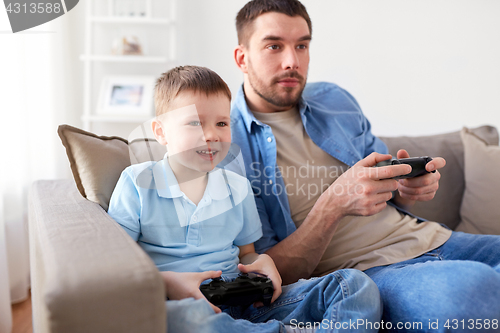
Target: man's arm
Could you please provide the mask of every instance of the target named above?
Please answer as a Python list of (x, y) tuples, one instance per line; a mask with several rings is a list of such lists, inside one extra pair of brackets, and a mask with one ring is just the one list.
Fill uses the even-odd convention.
[(376, 214), (384, 209), (388, 200), (392, 198), (392, 192), (398, 188), (398, 182), (390, 178), (409, 173), (412, 167), (406, 165), (400, 165), (372, 168), (377, 163), (391, 158), (392, 156), (373, 153), (363, 159), (343, 174), (321, 195), (300, 227), (288, 237), (265, 252), (272, 257), (282, 277), (284, 284), (290, 284), (301, 278), (308, 278), (315, 269), (335, 232), (339, 221), (344, 217), (349, 215), (368, 216)]

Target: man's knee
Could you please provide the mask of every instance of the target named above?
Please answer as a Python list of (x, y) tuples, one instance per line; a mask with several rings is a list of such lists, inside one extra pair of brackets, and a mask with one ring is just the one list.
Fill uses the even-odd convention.
[(492, 318), (500, 316), (500, 274), (489, 266), (478, 262), (466, 261), (449, 261), (445, 262), (435, 262), (415, 265), (424, 265), (426, 266), (402, 268), (407, 270), (402, 277), (398, 277), (397, 269), (391, 271), (395, 274), (386, 274), (384, 283), (380, 290), (384, 304), (384, 314), (395, 320), (409, 319), (419, 319), (424, 321), (439, 320), (483, 319)]
[(342, 269), (331, 274), (337, 281), (341, 287), (344, 298), (349, 296), (357, 298), (364, 303), (379, 308), (381, 303), (379, 290), (377, 286), (370, 277), (369, 277), (364, 273), (355, 269)]

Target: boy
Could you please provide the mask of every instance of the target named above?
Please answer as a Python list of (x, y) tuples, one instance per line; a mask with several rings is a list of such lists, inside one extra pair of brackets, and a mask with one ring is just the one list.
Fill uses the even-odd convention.
[[(322, 278), (301, 281), (281, 288), (281, 279), (272, 259), (264, 254), (256, 255), (253, 243), (262, 236), (261, 225), (250, 184), (247, 179), (233, 172), (215, 167), (227, 156), (231, 140), (230, 121), (230, 91), (224, 81), (214, 72), (206, 68), (192, 66), (176, 67), (158, 78), (155, 90), (156, 119), (151, 124), (157, 142), (169, 148), (164, 160), (133, 165), (124, 170), (113, 193), (108, 212), (150, 256), (158, 268), (166, 284), (168, 303), (169, 331), (196, 332), (235, 332), (242, 329), (258, 332), (283, 332), (283, 324), (300, 326), (315, 322), (324, 324), (316, 331), (349, 331), (349, 322), (377, 323), (381, 316), (379, 293), (373, 282), (360, 272), (352, 270), (339, 271)], [(269, 276), (275, 289), (270, 306), (223, 307), (220, 315), (221, 309), (211, 304), (212, 312), (206, 310), (207, 301), (198, 288), (204, 280), (222, 276), (227, 281), (234, 279), (240, 273), (255, 272)], [(377, 331), (364, 326), (351, 329), (355, 331)], [(179, 301), (187, 298), (193, 298), (202, 302)], [(247, 319), (257, 324), (235, 319)], [(288, 326), (287, 331), (293, 331), (294, 326)]]

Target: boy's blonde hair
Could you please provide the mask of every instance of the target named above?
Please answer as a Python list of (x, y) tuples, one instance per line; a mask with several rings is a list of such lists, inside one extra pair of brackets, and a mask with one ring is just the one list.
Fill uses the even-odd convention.
[(178, 66), (164, 73), (158, 78), (156, 82), (154, 98), (155, 102), (156, 117), (168, 111), (170, 105), (180, 92), (187, 91), (206, 93), (207, 96), (220, 93), (225, 94), (231, 101), (231, 93), (227, 85), (219, 75), (213, 71), (205, 67), (193, 66)]

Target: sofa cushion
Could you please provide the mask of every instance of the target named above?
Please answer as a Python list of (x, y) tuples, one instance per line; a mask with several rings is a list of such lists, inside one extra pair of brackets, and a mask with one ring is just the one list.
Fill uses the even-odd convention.
[[(447, 163), (445, 167), (441, 170), (440, 189), (438, 190), (434, 199), (426, 202), (418, 202), (411, 208), (411, 213), (429, 220), (443, 223), (452, 229), (456, 228), (460, 221), (460, 207), (465, 186), (464, 173), (464, 150), (459, 130), (455, 132), (428, 136), (408, 137), (404, 136), (398, 137), (380, 137), (387, 145), (389, 149), (389, 153), (396, 157), (398, 149), (406, 149), (410, 156), (416, 157), (419, 156), (443, 157)], [(498, 145), (499, 137), (496, 128), (489, 126), (483, 126), (469, 130), (482, 139), (490, 145)]]
[(460, 213), (462, 220), (455, 230), (477, 234), (493, 234), (500, 235), (500, 206), (498, 200), (500, 197), (500, 187), (496, 186), (500, 177), (500, 147), (489, 145), (483, 140), (468, 129), (464, 128), (461, 133), (462, 139), (464, 144), (465, 180), (466, 185), (461, 206)]
[(78, 189), (82, 196), (89, 200), (97, 203), (107, 211), (111, 195), (122, 171), (131, 164), (154, 160), (158, 161), (163, 158), (167, 149), (153, 139), (147, 138), (136, 138), (129, 143), (126, 139), (115, 136), (110, 137), (104, 136), (98, 136), (92, 133), (67, 125), (61, 125), (58, 129), (58, 133), (66, 150), (72, 172)]
[(107, 210), (111, 194), (116, 184), (121, 173), (130, 163), (128, 143), (125, 139), (118, 137), (113, 137), (99, 136), (68, 125), (61, 125), (58, 129), (58, 133), (66, 150), (72, 172), (78, 189), (82, 196), (92, 201), (97, 203)]

